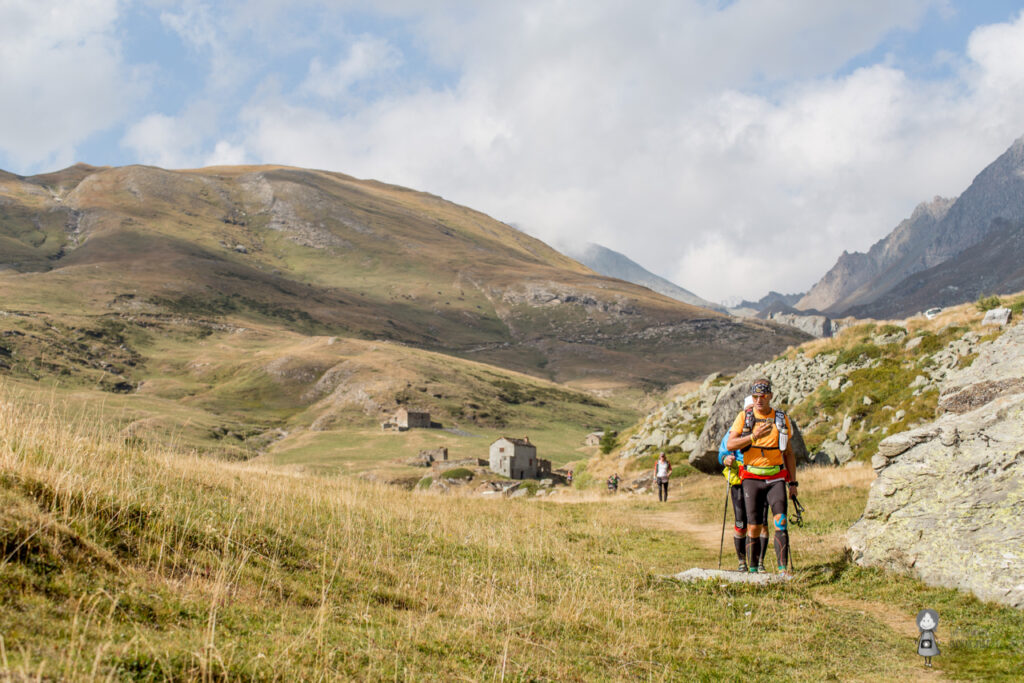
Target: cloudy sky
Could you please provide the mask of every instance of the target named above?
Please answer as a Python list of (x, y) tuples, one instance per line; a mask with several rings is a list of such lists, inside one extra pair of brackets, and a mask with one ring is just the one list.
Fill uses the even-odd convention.
[(59, 169), (77, 161), (99, 165), (152, 164), (168, 168), (266, 162), (330, 169), (425, 190), (481, 210), (554, 244), (594, 241), (624, 253), (651, 270), (708, 299), (758, 298), (769, 291), (803, 292), (821, 277), (843, 250), (864, 251), (926, 199), (960, 194), (978, 172), (1024, 133), (1024, 2), (964, 0), (412, 0), (0, 0), (0, 168), (24, 175)]

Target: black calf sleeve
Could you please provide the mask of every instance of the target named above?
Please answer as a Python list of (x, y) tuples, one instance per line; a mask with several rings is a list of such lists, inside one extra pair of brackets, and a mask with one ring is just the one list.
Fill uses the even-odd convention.
[(756, 567), (758, 560), (758, 539), (754, 538), (748, 538), (746, 543), (745, 554), (746, 560), (748, 567)]
[(788, 557), (789, 553), (788, 540), (788, 530), (776, 530), (774, 537), (775, 550), (778, 561), (778, 566), (788, 568)]
[(746, 536), (738, 537), (734, 536), (734, 544), (737, 556), (740, 562), (746, 562), (746, 552), (747, 540)]

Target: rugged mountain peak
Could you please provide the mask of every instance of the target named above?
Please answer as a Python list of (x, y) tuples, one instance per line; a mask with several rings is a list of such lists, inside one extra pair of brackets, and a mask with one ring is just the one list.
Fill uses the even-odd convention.
[(936, 197), (917, 206), (909, 218), (903, 221), (888, 235), (874, 244), (866, 254), (844, 252), (837, 262), (795, 307), (803, 310), (814, 308), (836, 316), (848, 314), (855, 308), (863, 314), (875, 302), (913, 275), (943, 263), (982, 241), (992, 229), (995, 220), (1024, 221), (1024, 138), (1020, 138), (975, 177), (970, 186), (956, 199)]
[(569, 254), (594, 271), (603, 275), (620, 279), (646, 287), (656, 292), (685, 303), (718, 311), (723, 311), (721, 307), (649, 271), (623, 254), (595, 243), (588, 243), (580, 247), (569, 249)]

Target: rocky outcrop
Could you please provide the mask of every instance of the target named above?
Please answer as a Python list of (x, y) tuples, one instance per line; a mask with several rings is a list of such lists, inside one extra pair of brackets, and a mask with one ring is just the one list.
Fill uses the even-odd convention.
[(816, 338), (828, 338), (833, 336), (838, 329), (838, 325), (832, 321), (829, 317), (821, 315), (803, 315), (791, 313), (769, 313), (767, 319), (796, 328)]
[(659, 450), (678, 450), (689, 453), (696, 445), (703, 419), (708, 413), (723, 383), (720, 373), (714, 373), (707, 377), (698, 390), (675, 398), (647, 416), (634, 433), (630, 435), (620, 452), (620, 457), (626, 458), (636, 457)]
[(952, 587), (972, 592), (980, 598), (1024, 608), (1024, 586), (1019, 569), (1024, 561), (1024, 534), (1015, 518), (1024, 501), (1024, 366), (1024, 326), (1016, 325), (996, 340), (978, 345), (978, 356), (968, 368), (949, 372), (941, 384), (940, 408), (946, 412), (931, 424), (883, 439), (872, 462), (879, 476), (872, 486), (864, 515), (850, 530), (848, 538), (856, 563), (909, 573), (930, 584)]
[[(905, 317), (930, 306), (940, 306), (971, 301), (981, 293), (1017, 291), (1007, 280), (1022, 278), (1019, 260), (1012, 253), (1020, 248), (1021, 232), (1018, 228), (1024, 219), (1024, 138), (1020, 138), (979, 174), (961, 196), (954, 201), (937, 197), (933, 202), (920, 205), (911, 216), (864, 254), (843, 254), (832, 268), (795, 307), (802, 310), (815, 309), (831, 315), (856, 315), (860, 317)], [(973, 263), (971, 268), (962, 267), (963, 254)], [(999, 230), (1006, 232), (995, 239), (988, 238)]]
[(794, 307), (801, 310), (814, 309), (825, 312), (840, 311), (858, 303), (871, 300), (871, 292), (880, 277), (888, 281), (890, 286), (912, 272), (907, 266), (898, 265), (900, 261), (916, 250), (920, 244), (930, 239), (937, 223), (943, 219), (955, 200), (936, 196), (932, 201), (919, 204), (909, 218), (903, 221), (888, 235), (874, 244), (866, 254), (857, 252), (851, 253), (844, 251), (835, 264), (807, 293)]
[[(707, 420), (695, 447), (689, 456), (689, 464), (702, 471), (711, 472), (718, 468), (717, 456), (720, 440), (729, 429), (743, 405), (744, 399), (749, 393), (751, 383), (760, 376), (768, 377), (773, 383), (773, 404), (796, 405), (830, 379), (869, 365), (871, 361), (836, 365), (836, 354), (820, 354), (811, 358), (799, 353), (795, 360), (779, 359), (751, 366), (736, 376), (719, 391), (709, 410)], [(799, 425), (792, 419), (794, 427), (794, 434), (791, 440), (798, 463), (807, 462), (808, 456)]]
[[(866, 355), (840, 363), (838, 352), (822, 352), (813, 356), (799, 352), (792, 358), (780, 358), (752, 366), (733, 378), (713, 372), (698, 390), (675, 398), (651, 413), (627, 434), (619, 455), (625, 459), (660, 451), (689, 453), (689, 463), (704, 472), (716, 472), (718, 444), (740, 410), (752, 380), (759, 376), (768, 376), (774, 383), (776, 405), (793, 410), (820, 388), (844, 392), (855, 386), (855, 371), (875, 367), (879, 361)], [(815, 428), (823, 422), (829, 423), (824, 440), (812, 452), (807, 452), (801, 432), (794, 440), (799, 462), (836, 465), (843, 465), (858, 456), (850, 440), (863, 439), (863, 416), (818, 414), (806, 426), (793, 419), (797, 432)], [(981, 337), (978, 332), (968, 331), (931, 353), (920, 352), (916, 359), (903, 361), (906, 367), (913, 367), (917, 373), (910, 383), (911, 399), (938, 390), (947, 377), (977, 354)], [(914, 352), (926, 338), (922, 336), (910, 337), (905, 329), (889, 327), (867, 339), (871, 346), (902, 352)], [(891, 424), (901, 423), (910, 406), (885, 406), (880, 409), (891, 412)], [(1007, 388), (1002, 384), (986, 388), (991, 392), (1005, 392)], [(968, 401), (965, 395), (953, 401)]]

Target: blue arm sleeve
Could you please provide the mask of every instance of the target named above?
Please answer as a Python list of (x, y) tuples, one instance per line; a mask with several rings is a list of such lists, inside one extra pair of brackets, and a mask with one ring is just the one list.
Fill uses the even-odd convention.
[(724, 458), (728, 456), (730, 452), (726, 446), (729, 436), (728, 431), (723, 437), (720, 443), (718, 454), (718, 461), (720, 465), (724, 465)]
[(718, 454), (718, 461), (720, 465), (724, 465), (724, 458), (730, 455), (734, 455), (739, 463), (743, 464), (743, 459), (742, 452), (738, 451), (731, 451), (727, 449), (727, 442), (730, 435), (728, 431), (723, 437), (720, 443)]

